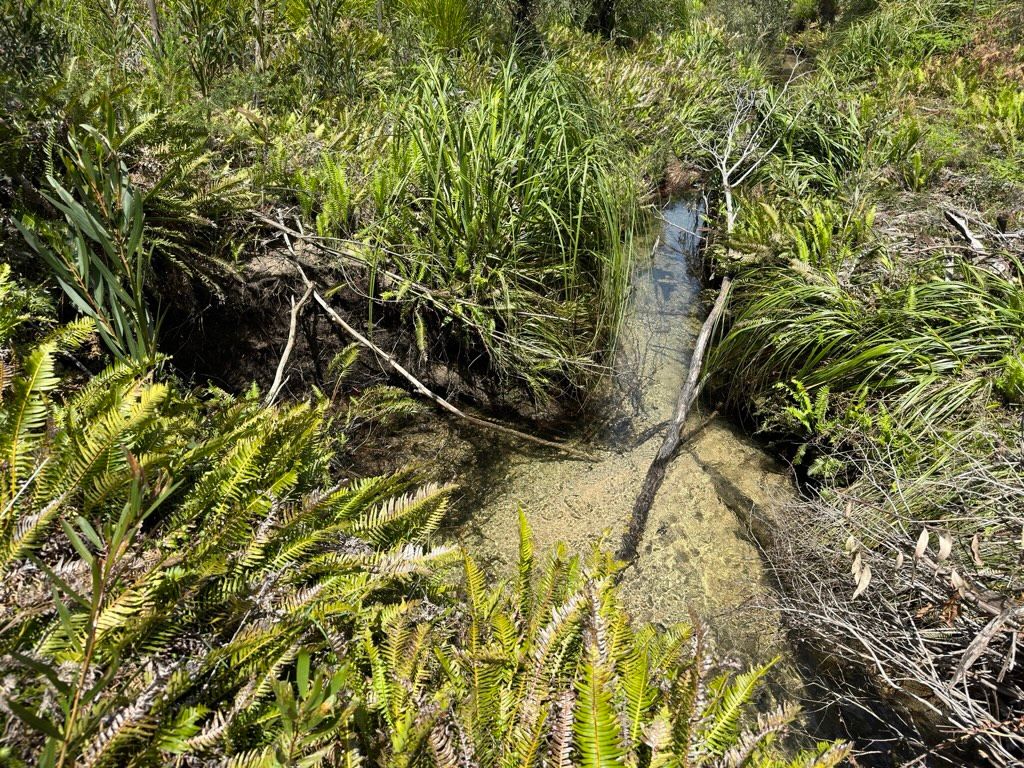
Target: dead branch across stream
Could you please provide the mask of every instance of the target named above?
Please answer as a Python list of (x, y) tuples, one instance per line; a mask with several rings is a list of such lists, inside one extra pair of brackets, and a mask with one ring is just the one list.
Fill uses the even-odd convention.
[(562, 443), (548, 440), (523, 432), (507, 426), (473, 416), (463, 411), (432, 391), (416, 378), (393, 357), (360, 333), (344, 320), (315, 289), (312, 297), (324, 310), (332, 321), (341, 327), (359, 343), (371, 350), (395, 371), (409, 382), (417, 393), (430, 400), (442, 409), (476, 426), (510, 435), (518, 439), (561, 451), (580, 459), (589, 460), (594, 459), (590, 455)]
[[(678, 399), (675, 417), (669, 426), (665, 437), (646, 474), (641, 490), (634, 503), (629, 524), (616, 555), (618, 559), (631, 563), (636, 559), (652, 505), (665, 476), (668, 465), (683, 442), (682, 429), (689, 413), (700, 392), (703, 382), (701, 375), (703, 360), (713, 331), (724, 310), (732, 282), (727, 276), (722, 282), (715, 304), (703, 324), (692, 354), (686, 379)], [(688, 435), (687, 439), (696, 433), (699, 429)]]

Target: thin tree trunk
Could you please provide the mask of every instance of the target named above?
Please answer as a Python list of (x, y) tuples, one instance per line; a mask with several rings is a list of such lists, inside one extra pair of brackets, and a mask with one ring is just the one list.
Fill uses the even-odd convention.
[(255, 68), (257, 72), (262, 72), (264, 68), (264, 52), (263, 48), (264, 26), (264, 10), (261, 0), (254, 0), (253, 20), (255, 31), (255, 53), (254, 58)]
[(154, 48), (159, 51), (162, 46), (162, 41), (159, 14), (157, 6), (157, 0), (146, 0), (150, 21)]

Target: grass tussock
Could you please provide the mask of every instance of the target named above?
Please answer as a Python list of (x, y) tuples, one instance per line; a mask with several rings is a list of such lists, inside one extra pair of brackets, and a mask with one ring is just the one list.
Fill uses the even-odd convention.
[(401, 163), (400, 180), (382, 203), (379, 225), (372, 232), (373, 242), (382, 244), (378, 260), (399, 274), (420, 293), (403, 307), (426, 338), (447, 322), (462, 326), (459, 354), (468, 359), (478, 358), (505, 383), (521, 381), (538, 396), (561, 385), (582, 386), (602, 364), (595, 352), (612, 347), (627, 295), (633, 233), (638, 225), (636, 182), (624, 166), (601, 111), (580, 81), (565, 73), (557, 62), (522, 71), (514, 58), (467, 87), (439, 60), (424, 66), (406, 95), (390, 151), (394, 164)]

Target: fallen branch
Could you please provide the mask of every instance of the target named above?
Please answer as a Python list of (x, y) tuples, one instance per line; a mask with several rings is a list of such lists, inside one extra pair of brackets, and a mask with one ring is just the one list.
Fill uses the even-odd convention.
[(274, 380), (265, 398), (265, 405), (269, 406), (275, 401), (284, 382), (284, 372), (295, 342), (298, 316), (302, 307), (310, 297), (314, 288), (310, 284), (297, 304), (293, 296), (291, 303), (292, 305), (288, 338), (276, 371)]
[[(779, 145), (783, 134), (779, 134), (769, 145), (762, 142), (773, 117), (783, 104), (791, 84), (801, 76), (793, 70), (778, 95), (766, 98), (757, 93), (743, 90), (734, 94), (734, 113), (727, 127), (711, 141), (696, 136), (697, 142), (714, 162), (714, 167), (720, 178), (723, 201), (724, 229), (727, 242), (735, 230), (739, 212), (735, 191), (763, 165)], [(619, 559), (629, 563), (636, 559), (654, 498), (664, 479), (668, 465), (681, 444), (681, 430), (702, 386), (701, 373), (703, 359), (712, 333), (724, 309), (731, 287), (731, 279), (724, 277), (716, 301), (701, 329), (690, 362), (687, 378), (679, 397), (675, 417), (657, 454), (650, 465), (640, 492), (634, 504), (629, 525), (616, 554)], [(795, 112), (789, 122), (791, 127), (807, 106), (803, 105)]]
[(675, 417), (669, 426), (667, 433), (659, 450), (648, 469), (642, 488), (635, 501), (629, 525), (616, 554), (617, 558), (626, 562), (635, 560), (655, 496), (664, 479), (668, 465), (682, 443), (682, 429), (692, 406), (699, 394), (702, 386), (701, 372), (704, 358), (712, 333), (724, 311), (732, 281), (727, 277), (722, 282), (716, 302), (703, 324), (691, 357), (687, 377), (678, 399)]
[(297, 262), (295, 265), (307, 287), (307, 291), (326, 313), (330, 319), (359, 343), (374, 352), (376, 356), (385, 362), (396, 372), (408, 381), (417, 393), (430, 400), (442, 409), (476, 426), (509, 435), (521, 440), (561, 451), (569, 455), (585, 460), (592, 461), (593, 457), (586, 453), (561, 443), (540, 438), (513, 428), (473, 416), (461, 410), (428, 388), (395, 359), (349, 324), (337, 313), (316, 289)]

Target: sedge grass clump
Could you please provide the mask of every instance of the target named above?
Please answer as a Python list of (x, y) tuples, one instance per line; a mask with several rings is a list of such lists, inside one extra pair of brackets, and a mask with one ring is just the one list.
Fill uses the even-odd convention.
[(501, 385), (520, 384), (537, 397), (579, 388), (600, 368), (602, 353), (610, 348), (623, 311), (630, 263), (629, 245), (636, 223), (637, 182), (609, 134), (610, 128), (581, 83), (565, 73), (556, 61), (525, 69), (514, 57), (476, 78), (436, 60), (426, 63), (409, 90), (401, 95), (395, 136), (371, 184), (380, 222), (371, 235), (380, 257), (403, 281), (394, 298), (401, 298), (419, 328), (453, 327), (458, 361), (484, 367)]
[(594, 45), (594, 39), (569, 27), (555, 26), (548, 34), (549, 41), (564, 53), (564, 65), (592, 85), (596, 97), (609, 111), (615, 123), (626, 136), (629, 150), (639, 156), (642, 169), (654, 180), (663, 174), (667, 152), (686, 158), (695, 151), (693, 136), (720, 122), (722, 113), (727, 109), (731, 66), (727, 59), (728, 48), (721, 29), (699, 18), (687, 15), (680, 19), (675, 29), (656, 36), (650, 36), (627, 48), (610, 44)]
[(849, 82), (869, 77), (878, 72), (905, 64), (914, 64), (935, 53), (950, 51), (967, 40), (966, 28), (961, 19), (977, 5), (963, 0), (888, 0), (876, 11), (853, 22), (823, 55), (822, 62)]
[(481, 31), (480, 9), (474, 0), (403, 0), (402, 7), (406, 14), (405, 18), (411, 22), (421, 44), (430, 49), (441, 52), (460, 51), (468, 46), (473, 37)]
[(880, 290), (869, 296), (844, 284), (833, 274), (817, 272), (809, 276), (784, 267), (761, 267), (744, 276), (736, 289), (740, 310), (730, 331), (715, 350), (709, 364), (719, 372), (729, 371), (732, 393), (770, 392), (778, 381), (798, 380), (811, 390), (827, 386), (833, 391), (888, 397), (889, 407), (907, 425), (945, 423), (975, 406), (983, 407), (991, 396), (994, 380), (1003, 374), (1004, 359), (1016, 350), (1024, 337), (1020, 308), (1024, 297), (1019, 284), (962, 263), (954, 280), (924, 277), (891, 291)]
[(145, 286), (151, 270), (152, 250), (144, 240), (144, 217), (142, 196), (130, 186), (127, 170), (116, 148), (101, 131), (85, 125), (78, 136), (69, 137), (67, 150), (61, 154), (71, 189), (52, 176), (48, 177), (50, 191), (44, 194), (47, 201), (64, 216), (63, 226), (52, 227), (30, 221), (17, 223), (31, 247), (49, 268), (76, 310), (93, 319), (103, 343), (119, 359), (151, 362), (155, 359), (158, 319), (150, 308)]

